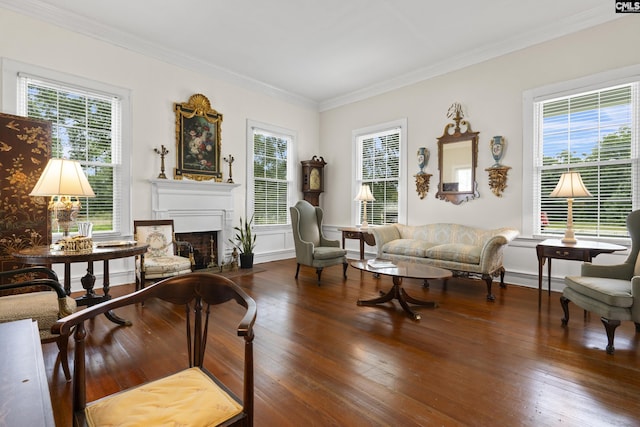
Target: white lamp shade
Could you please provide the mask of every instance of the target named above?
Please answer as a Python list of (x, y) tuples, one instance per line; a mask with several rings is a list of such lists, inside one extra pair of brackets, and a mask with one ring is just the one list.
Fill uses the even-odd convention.
[(357, 201), (374, 201), (376, 200), (372, 194), (369, 185), (365, 184), (363, 184), (360, 189), (359, 193), (358, 194), (354, 200)]
[(65, 159), (50, 159), (38, 181), (30, 194), (32, 196), (56, 196), (60, 195), (69, 196), (75, 196), (96, 197), (78, 161)]
[(578, 172), (566, 172), (561, 175), (558, 183), (553, 191), (548, 195), (551, 197), (576, 198), (577, 197), (591, 197), (590, 193), (586, 188)]

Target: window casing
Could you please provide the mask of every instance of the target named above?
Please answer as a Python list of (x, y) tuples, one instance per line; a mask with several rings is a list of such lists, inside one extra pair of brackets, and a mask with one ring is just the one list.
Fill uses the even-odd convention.
[(130, 155), (122, 155), (129, 152), (129, 91), (109, 85), (5, 59), (3, 63), (3, 88), (11, 88), (3, 97), (3, 104), (19, 115), (52, 121), (52, 157), (69, 158), (80, 162), (95, 193), (96, 198), (81, 198), (82, 209), (78, 219), (93, 222), (94, 239), (106, 239), (131, 236), (130, 179)]
[[(372, 127), (354, 131), (353, 135), (355, 151), (356, 165), (353, 195), (357, 194), (360, 187), (364, 184), (369, 185), (375, 201), (367, 203), (367, 220), (370, 225), (378, 225), (402, 222), (406, 222), (406, 213), (404, 207), (406, 203), (406, 189), (404, 173), (406, 162), (406, 121), (404, 119)], [(364, 211), (362, 202), (355, 202), (354, 211), (355, 224), (361, 225), (363, 219)]]
[(255, 226), (284, 226), (290, 224), (288, 208), (292, 205), (294, 187), (293, 180), (295, 164), (294, 159), (294, 144), (296, 137), (295, 132), (269, 125), (250, 121), (248, 127), (248, 175), (247, 216), (253, 216)]
[[(639, 102), (638, 95), (640, 78), (632, 74), (624, 78), (611, 79), (606, 75), (599, 75), (587, 86), (583, 80), (567, 84), (562, 92), (555, 87), (550, 90), (525, 94), (525, 106), (530, 102), (531, 110), (532, 159), (523, 159), (523, 165), (531, 167), (532, 187), (530, 196), (532, 217), (524, 223), (525, 228), (530, 227), (532, 236), (551, 237), (561, 237), (566, 229), (567, 203), (566, 199), (549, 197), (562, 173), (569, 170), (579, 172), (592, 197), (575, 199), (573, 203), (573, 217), (575, 234), (592, 239), (627, 238), (626, 219), (629, 212), (638, 208), (639, 192), (639, 135), (638, 128)], [(523, 204), (527, 213), (527, 203), (526, 198)]]

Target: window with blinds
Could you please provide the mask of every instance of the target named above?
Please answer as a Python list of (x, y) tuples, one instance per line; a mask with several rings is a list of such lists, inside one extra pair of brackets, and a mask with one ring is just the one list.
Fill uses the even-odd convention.
[(534, 108), (535, 117), (534, 140), (536, 157), (534, 161), (534, 201), (538, 214), (534, 218), (534, 229), (541, 235), (563, 235), (566, 228), (567, 208), (567, 199), (548, 197), (558, 182), (561, 174), (569, 170), (579, 172), (585, 185), (592, 197), (575, 199), (573, 203), (573, 215), (574, 229), (577, 235), (600, 237), (627, 237), (626, 217), (637, 205), (639, 189), (638, 174), (638, 82), (535, 102)]
[[(367, 222), (372, 225), (378, 225), (398, 222), (399, 210), (400, 157), (401, 128), (396, 127), (379, 132), (361, 135), (357, 139), (360, 162), (358, 188), (363, 184), (369, 185), (375, 201), (367, 203)], [(364, 211), (362, 203), (358, 203), (357, 223), (361, 224), (363, 219)]]
[(97, 197), (81, 199), (82, 209), (78, 219), (92, 222), (94, 233), (120, 233), (120, 216), (121, 156), (120, 99), (116, 96), (111, 95), (24, 75), (18, 77), (18, 112), (32, 118), (44, 119), (52, 122), (52, 157), (73, 159), (80, 162)]
[(289, 202), (288, 198), (290, 186), (288, 179), (288, 167), (292, 140), (290, 136), (277, 134), (253, 127), (253, 162), (254, 208), (253, 212), (255, 225), (282, 225), (288, 223), (288, 210)]

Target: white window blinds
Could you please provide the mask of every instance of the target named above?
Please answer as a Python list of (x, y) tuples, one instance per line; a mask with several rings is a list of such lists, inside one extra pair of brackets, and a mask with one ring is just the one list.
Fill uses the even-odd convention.
[(537, 155), (534, 161), (534, 195), (538, 214), (534, 219), (534, 229), (543, 235), (562, 235), (566, 227), (567, 203), (565, 199), (548, 197), (556, 185), (562, 172), (569, 170), (579, 172), (586, 187), (593, 197), (575, 199), (573, 206), (573, 217), (575, 234), (598, 237), (623, 237), (627, 236), (626, 217), (637, 205), (638, 183), (638, 82), (536, 102), (535, 107), (536, 123), (534, 140)]
[[(359, 184), (366, 184), (370, 186), (373, 195), (376, 200), (368, 203), (367, 212), (368, 223), (375, 225), (398, 222), (399, 202), (398, 196), (400, 169), (400, 150), (401, 128), (396, 127), (384, 131), (358, 137), (359, 153), (361, 157), (360, 180)], [(359, 202), (358, 224), (363, 220), (363, 210)]]
[(52, 148), (51, 157), (79, 160), (97, 197), (81, 199), (82, 209), (79, 219), (94, 222), (94, 233), (118, 233), (121, 228), (121, 218), (119, 206), (121, 202), (120, 190), (122, 183), (121, 152), (122, 148), (120, 99), (116, 96), (24, 75), (18, 75), (18, 113), (31, 117), (52, 121)]
[(257, 128), (253, 128), (253, 169), (254, 191), (254, 225), (280, 225), (288, 223), (288, 208), (289, 202), (288, 197), (290, 184), (288, 180), (288, 166), (292, 139), (288, 136), (273, 133)]

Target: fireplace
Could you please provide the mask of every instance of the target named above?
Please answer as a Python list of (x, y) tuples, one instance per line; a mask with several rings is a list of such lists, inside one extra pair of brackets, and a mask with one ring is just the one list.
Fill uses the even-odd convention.
[(155, 179), (151, 181), (152, 199), (152, 219), (173, 219), (175, 232), (178, 236), (188, 233), (203, 241), (199, 248), (202, 265), (208, 266), (211, 260), (211, 245), (213, 240), (218, 265), (229, 260), (233, 249), (228, 240), (233, 234), (233, 225), (234, 201), (233, 190), (240, 185), (207, 181), (203, 182), (183, 180)]
[(212, 231), (208, 232), (195, 232), (175, 233), (176, 240), (189, 242), (192, 246), (194, 254), (194, 260), (195, 264), (194, 269), (198, 270), (212, 267), (219, 265), (217, 253), (217, 238), (218, 232)]

